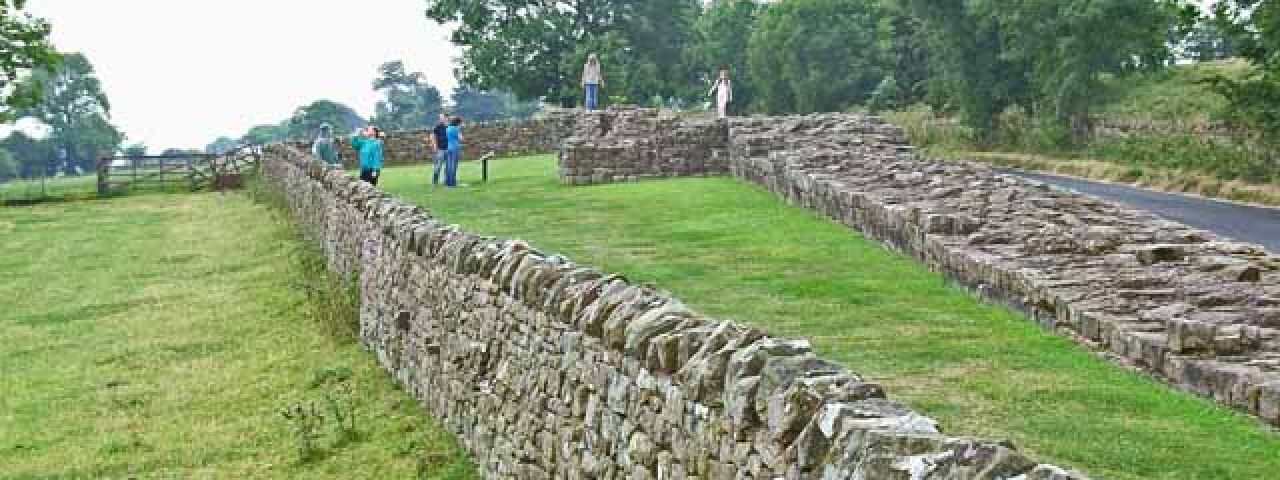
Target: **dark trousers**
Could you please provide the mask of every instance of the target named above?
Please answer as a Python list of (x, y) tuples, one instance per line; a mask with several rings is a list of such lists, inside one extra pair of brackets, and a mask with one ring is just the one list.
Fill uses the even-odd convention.
[(360, 179), (369, 183), (373, 185), (377, 185), (380, 174), (380, 170), (376, 169), (361, 168)]

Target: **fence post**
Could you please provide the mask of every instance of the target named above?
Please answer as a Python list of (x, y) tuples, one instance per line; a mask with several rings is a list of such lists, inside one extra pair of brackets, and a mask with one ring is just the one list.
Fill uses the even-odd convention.
[(107, 177), (110, 161), (106, 158), (99, 158), (96, 166), (98, 178), (97, 181), (97, 192), (100, 197), (107, 195), (108, 191)]

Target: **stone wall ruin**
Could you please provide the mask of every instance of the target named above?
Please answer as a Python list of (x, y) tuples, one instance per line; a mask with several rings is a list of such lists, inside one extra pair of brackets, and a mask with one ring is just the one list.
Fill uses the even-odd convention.
[[(1280, 259), (1256, 246), (1234, 242), (1143, 212), (991, 170), (978, 164), (935, 161), (916, 154), (906, 142), (902, 130), (873, 117), (844, 114), (823, 114), (806, 116), (733, 118), (726, 122), (731, 175), (762, 186), (795, 205), (813, 209), (884, 244), (907, 253), (985, 297), (1021, 309), (1047, 329), (1059, 331), (1123, 364), (1147, 371), (1180, 388), (1255, 415), (1272, 424), (1280, 423)], [(641, 143), (616, 133), (597, 138), (591, 149), (629, 148)], [(614, 178), (603, 160), (594, 165), (593, 180)], [(579, 143), (565, 142), (561, 158), (577, 158)], [(694, 144), (715, 144), (719, 140), (700, 138)]]
[(1083, 475), (1033, 461), (1001, 443), (941, 434), (936, 422), (888, 399), (880, 387), (814, 354), (806, 342), (773, 338), (753, 328), (701, 316), (667, 293), (539, 251), (521, 241), (478, 236), (451, 225), (286, 145), (269, 146), (261, 166), (266, 183), (280, 192), (300, 225), (320, 242), (333, 271), (358, 278), (361, 299), (360, 338), (397, 380), (466, 443), (486, 479), (778, 479), (970, 479), (1071, 480)]

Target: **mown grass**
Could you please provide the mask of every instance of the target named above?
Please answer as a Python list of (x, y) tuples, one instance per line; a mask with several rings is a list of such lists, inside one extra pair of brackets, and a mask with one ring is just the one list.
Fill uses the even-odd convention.
[(1168, 388), (1138, 374), (1117, 368), (1065, 339), (1042, 331), (1019, 314), (980, 302), (914, 262), (863, 239), (854, 232), (803, 209), (787, 206), (766, 191), (728, 178), (686, 179), (572, 188), (557, 184), (553, 157), (544, 156), (493, 162), (491, 183), (480, 185), (477, 165), (463, 164), (462, 181), (472, 186), (451, 190), (429, 188), (429, 168), (389, 168), (381, 179), (387, 189), (473, 231), (528, 240), (544, 249), (569, 255), (577, 261), (625, 274), (634, 281), (654, 282), (705, 313), (757, 325), (779, 336), (810, 339), (823, 354), (887, 386), (890, 395), (940, 419), (949, 433), (1009, 439), (1038, 458), (1079, 468), (1104, 479), (1268, 479), (1280, 471), (1280, 439), (1253, 419)]
[[(334, 334), (314, 317), (326, 312), (303, 288), (318, 284), (311, 254), (279, 212), (238, 195), (204, 194), (196, 195), (156, 195), (0, 208), (0, 385), (0, 479), (171, 478), (478, 479), (463, 450), (401, 391), (349, 335)], [(301, 452), (298, 434), (280, 412), (289, 407), (315, 405), (324, 416), (333, 413), (326, 399), (356, 415), (341, 428), (330, 418), (312, 431), (313, 449)]]

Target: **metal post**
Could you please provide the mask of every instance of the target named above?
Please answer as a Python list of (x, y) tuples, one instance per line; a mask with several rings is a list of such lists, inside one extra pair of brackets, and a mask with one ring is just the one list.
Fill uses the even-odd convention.
[(488, 175), (488, 165), (489, 155), (484, 155), (481, 160), (482, 166), (482, 183), (487, 183)]

